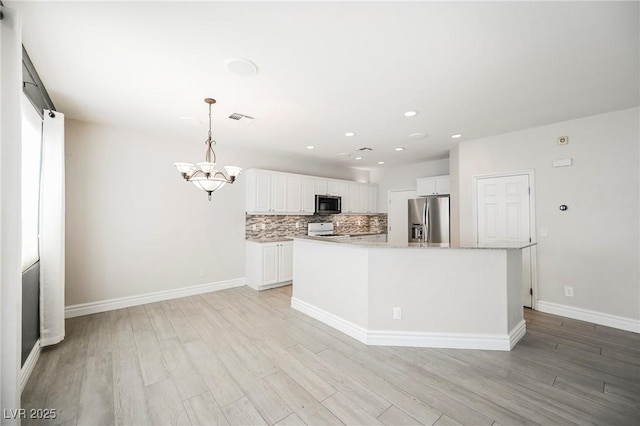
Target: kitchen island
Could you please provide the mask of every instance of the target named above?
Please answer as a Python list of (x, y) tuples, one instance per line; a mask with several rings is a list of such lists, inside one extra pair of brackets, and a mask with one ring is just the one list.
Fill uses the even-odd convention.
[(526, 330), (521, 299), (521, 250), (534, 244), (517, 242), (499, 243), (483, 247), (450, 247), (445, 244), (397, 244), (362, 241), (332, 240), (310, 237), (295, 237), (294, 242), (292, 307), (366, 344), (374, 345), (509, 350), (524, 336)]

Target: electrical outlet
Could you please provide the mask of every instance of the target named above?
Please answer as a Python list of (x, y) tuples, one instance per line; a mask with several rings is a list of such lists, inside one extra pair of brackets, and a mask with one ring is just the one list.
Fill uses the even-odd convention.
[(252, 230), (255, 231), (259, 230), (258, 229), (258, 228), (257, 224), (253, 224), (252, 226)]
[(203, 269), (200, 269), (199, 274), (200, 277), (203, 277), (204, 275), (205, 274)]
[(400, 320), (402, 317), (402, 312), (400, 307), (394, 307), (393, 310), (393, 319), (398, 320)]
[(361, 220), (358, 220), (357, 223), (358, 226), (361, 226)]
[(296, 222), (295, 225), (296, 229), (300, 228), (300, 222)]
[(261, 226), (261, 230), (265, 230), (266, 228), (266, 224), (262, 223)]
[(340, 222), (338, 220), (336, 223), (336, 227), (339, 227), (340, 226)]
[(566, 286), (564, 287), (565, 291), (565, 296), (568, 297), (574, 297), (574, 290), (572, 286)]

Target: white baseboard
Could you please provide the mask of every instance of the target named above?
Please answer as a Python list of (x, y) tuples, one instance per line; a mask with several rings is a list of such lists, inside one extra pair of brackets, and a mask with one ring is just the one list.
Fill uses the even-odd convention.
[(367, 344), (367, 330), (362, 327), (328, 312), (293, 297), (291, 299), (291, 307), (334, 328), (351, 337), (363, 343)]
[(21, 369), (20, 378), (20, 394), (23, 391), (32, 373), (39, 358), (41, 351), (40, 341), (38, 339), (35, 343), (29, 355)]
[(65, 309), (65, 318), (69, 318), (103, 312), (150, 303), (206, 293), (245, 285), (245, 277), (236, 279), (198, 285), (138, 295), (81, 304), (67, 306)]
[(538, 301), (537, 306), (539, 311), (552, 314), (557, 315), (601, 325), (632, 332), (640, 333), (640, 320), (632, 319), (580, 308), (543, 301)]
[(439, 348), (468, 349), (497, 350), (510, 351), (526, 332), (526, 324), (523, 319), (509, 334), (481, 334), (459, 333), (414, 332), (396, 331), (385, 331), (369, 330), (323, 310), (298, 299), (291, 298), (291, 307), (316, 319), (348, 335), (365, 344), (377, 346), (401, 346)]

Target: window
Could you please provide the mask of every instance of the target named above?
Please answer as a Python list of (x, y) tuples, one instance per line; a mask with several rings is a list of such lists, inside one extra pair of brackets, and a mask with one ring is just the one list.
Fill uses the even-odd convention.
[(22, 193), (21, 197), (22, 203), (22, 268), (23, 272), (39, 260), (38, 240), (39, 222), (39, 209), (42, 139), (42, 120), (39, 114), (23, 94), (22, 99), (22, 164), (21, 181)]

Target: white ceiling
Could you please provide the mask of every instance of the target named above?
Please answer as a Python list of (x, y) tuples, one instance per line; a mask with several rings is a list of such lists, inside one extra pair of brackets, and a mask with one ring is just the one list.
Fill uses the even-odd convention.
[[(459, 132), (467, 140), (637, 106), (639, 102), (639, 2), (581, 2), (377, 2), (285, 2), (281, 3), (211, 2), (3, 2), (17, 9), (23, 21), (23, 42), (58, 109), (71, 118), (163, 134), (180, 144), (201, 142), (206, 136), (207, 107), (202, 98), (214, 96), (214, 138), (228, 149), (239, 146), (303, 154), (349, 166), (376, 168), (446, 157), (454, 142), (449, 135)], [(238, 76), (225, 69), (225, 60), (238, 57), (251, 59), (260, 69), (255, 76)], [(256, 118), (250, 126), (225, 118), (235, 111)], [(366, 146), (374, 150), (355, 161), (356, 149)], [(410, 140), (409, 133), (426, 132), (426, 139)], [(202, 123), (195, 126), (178, 118), (191, 116)], [(408, 109), (420, 112), (415, 118), (403, 117)], [(338, 152), (349, 152), (350, 158), (336, 157)], [(343, 135), (351, 130), (356, 136), (349, 138)], [(407, 148), (402, 153), (393, 150), (400, 146)]]

